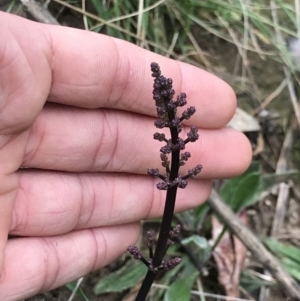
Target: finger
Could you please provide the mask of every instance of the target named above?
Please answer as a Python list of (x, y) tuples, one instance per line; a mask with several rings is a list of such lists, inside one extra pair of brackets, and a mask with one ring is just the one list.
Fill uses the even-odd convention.
[[(36, 121), (29, 137), (23, 164), (29, 167), (77, 172), (92, 171), (127, 172), (145, 174), (148, 168), (157, 168), (161, 166), (159, 150), (164, 144), (153, 139), (153, 133), (159, 130), (154, 127), (152, 118), (146, 118), (139, 115), (109, 110), (94, 111), (88, 110), (83, 111), (78, 109), (65, 110), (60, 107), (50, 107), (43, 111)], [(217, 130), (199, 129), (200, 139), (194, 143), (187, 144), (186, 149), (191, 152), (192, 157), (181, 170), (182, 174), (199, 163), (203, 165), (203, 170), (198, 177), (205, 179), (220, 178), (226, 178), (234, 176), (244, 171), (251, 159), (251, 150), (248, 141), (244, 135), (228, 128)], [(187, 128), (180, 134), (185, 140)]]
[(126, 110), (154, 116), (156, 111), (152, 97), (152, 90), (153, 80), (151, 76), (150, 65), (152, 61), (159, 63), (165, 76), (173, 78), (175, 93), (185, 92), (188, 96), (189, 105), (195, 106), (200, 110), (194, 121), (197, 126), (211, 128), (222, 127), (230, 120), (235, 110), (236, 99), (232, 89), (223, 81), (201, 69), (183, 63), (168, 59), (140, 48), (130, 43), (102, 35), (70, 28), (46, 25), (37, 25), (33, 22), (22, 20), (23, 25), (31, 33), (27, 35), (20, 31), (19, 17), (2, 14), (2, 21), (16, 37), (20, 44), (25, 47), (24, 52), (26, 56), (34, 57), (36, 51), (33, 46), (39, 40), (39, 51), (45, 51), (47, 58), (50, 51), (51, 62), (46, 72), (44, 66), (40, 66), (38, 59), (30, 63), (40, 74), (49, 73), (52, 69), (52, 85), (48, 101), (87, 108), (98, 108), (103, 107)]
[[(0, 274), (2, 270), (3, 256), (7, 238), (8, 232), (11, 226), (11, 218), (13, 207), (13, 203), (16, 193), (18, 183), (14, 171), (18, 169), (22, 163), (28, 132), (20, 133), (31, 125), (43, 106), (49, 92), (51, 83), (51, 71), (48, 64), (49, 54), (49, 47), (45, 47), (45, 43), (40, 43), (27, 38), (30, 34), (29, 28), (19, 19), (18, 27), (16, 37), (8, 28), (10, 18), (7, 14), (0, 13), (0, 37), (1, 41), (0, 46), (0, 164), (1, 168), (0, 175), (0, 255)], [(17, 38), (23, 35), (22, 39)]]
[[(0, 47), (0, 133), (5, 135), (16, 134), (29, 127), (42, 108), (46, 100), (50, 90), (51, 84), (51, 48), (48, 40), (43, 36), (41, 42), (39, 39), (42, 33), (34, 23), (30, 23), (24, 19), (0, 12), (0, 35), (2, 43)], [(38, 30), (39, 36), (34, 35)]]
[(11, 301), (22, 300), (35, 294), (53, 289), (80, 277), (92, 271), (100, 268), (110, 263), (126, 250), (128, 246), (134, 244), (139, 235), (139, 224), (129, 224), (114, 227), (100, 228), (78, 231), (70, 233), (66, 235), (41, 238), (18, 238), (9, 240), (5, 253), (5, 259), (3, 272), (0, 279), (0, 300)]
[[(165, 191), (158, 190), (155, 185), (157, 181), (148, 176), (144, 176), (113, 174), (70, 174), (66, 173), (22, 171), (19, 175), (19, 188), (15, 203), (12, 226), (10, 234), (26, 236), (42, 236), (64, 234), (76, 229), (124, 224), (139, 221), (143, 219), (154, 218), (162, 215), (165, 202)], [(209, 196), (211, 189), (211, 181), (190, 180), (187, 188), (178, 190), (176, 205), (176, 212), (196, 207), (205, 201)]]

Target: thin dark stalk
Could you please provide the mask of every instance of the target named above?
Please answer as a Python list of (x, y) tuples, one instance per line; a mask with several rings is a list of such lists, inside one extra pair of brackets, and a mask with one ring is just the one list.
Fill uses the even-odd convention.
[(148, 270), (144, 280), (141, 287), (135, 300), (138, 301), (144, 301), (146, 298), (148, 294), (156, 276), (156, 272), (155, 274), (152, 270)]
[[(156, 267), (160, 265), (166, 252), (169, 235), (171, 228), (172, 220), (174, 212), (175, 205), (178, 186), (175, 186), (168, 189), (167, 192), (164, 210), (159, 236), (156, 249), (154, 255), (153, 262), (153, 266)], [(179, 163), (180, 155), (180, 151), (172, 151), (171, 164), (170, 181), (174, 180), (178, 177)], [(178, 133), (176, 129), (171, 128), (170, 133), (171, 131), (172, 141), (175, 144), (178, 139)]]

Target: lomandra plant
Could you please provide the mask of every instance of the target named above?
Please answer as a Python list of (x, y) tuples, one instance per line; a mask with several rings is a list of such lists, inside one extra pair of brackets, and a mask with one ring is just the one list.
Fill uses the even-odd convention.
[(177, 114), (177, 108), (185, 106), (187, 103), (185, 93), (180, 93), (175, 101), (173, 98), (175, 93), (172, 83), (172, 79), (164, 77), (161, 73), (160, 66), (156, 63), (151, 63), (152, 76), (154, 77), (153, 92), (158, 118), (153, 124), (158, 128), (169, 128), (170, 132), (170, 139), (166, 138), (165, 134), (157, 132), (154, 135), (154, 139), (164, 143), (160, 150), (160, 156), (165, 173), (161, 174), (159, 170), (152, 168), (148, 169), (148, 174), (161, 180), (157, 185), (158, 190), (166, 190), (166, 197), (164, 211), (159, 234), (157, 242), (152, 232), (147, 232), (147, 244), (149, 251), (149, 258), (147, 259), (143, 256), (140, 250), (135, 246), (128, 247), (128, 250), (135, 259), (139, 259), (147, 266), (148, 270), (139, 292), (135, 301), (144, 301), (146, 298), (156, 276), (159, 272), (170, 270), (180, 263), (181, 259), (178, 257), (166, 260), (164, 258), (169, 246), (173, 244), (180, 231), (180, 225), (171, 228), (176, 199), (177, 189), (186, 187), (188, 178), (194, 177), (201, 171), (202, 166), (198, 165), (194, 168), (189, 170), (185, 176), (179, 175), (179, 168), (184, 165), (191, 156), (190, 152), (185, 151), (186, 143), (195, 142), (199, 137), (197, 128), (192, 126), (185, 139), (178, 137), (183, 128), (182, 121), (190, 118), (197, 110), (192, 106), (183, 111), (180, 117)]

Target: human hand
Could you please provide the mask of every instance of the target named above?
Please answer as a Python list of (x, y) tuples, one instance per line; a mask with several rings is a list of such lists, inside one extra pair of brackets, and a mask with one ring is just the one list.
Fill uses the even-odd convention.
[[(140, 220), (162, 215), (165, 192), (156, 189), (155, 180), (146, 175), (148, 168), (160, 167), (159, 142), (153, 140), (155, 113), (155, 106), (152, 97), (152, 79), (149, 65), (153, 61), (158, 62), (165, 76), (172, 77), (176, 94), (186, 92), (188, 104), (196, 107), (197, 111), (188, 125), (199, 126), (200, 140), (190, 146), (192, 157), (188, 165), (203, 164), (203, 170), (197, 179), (190, 180), (187, 188), (178, 192), (176, 211), (185, 210), (199, 205), (208, 198), (211, 188), (211, 179), (233, 177), (244, 171), (251, 160), (251, 149), (247, 140), (242, 134), (224, 127), (235, 111), (236, 101), (232, 89), (223, 81), (200, 69), (156, 55), (126, 42), (101, 35), (69, 28), (39, 24), (8, 14), (0, 13), (0, 167), (0, 268), (2, 272), (0, 280), (0, 300), (19, 300), (62, 285), (110, 263), (138, 239)], [(7, 234), (13, 236), (7, 240)]]

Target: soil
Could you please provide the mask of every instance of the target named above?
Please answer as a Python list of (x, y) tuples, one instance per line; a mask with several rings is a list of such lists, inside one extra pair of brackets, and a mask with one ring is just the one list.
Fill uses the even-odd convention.
[[(273, 92), (283, 79), (284, 75), (280, 63), (275, 62), (272, 58), (266, 57), (264, 61), (255, 53), (248, 52), (249, 67), (254, 75), (243, 82), (241, 76), (242, 72), (241, 68), (236, 68), (236, 63), (238, 51), (235, 45), (223, 41), (208, 34), (204, 34), (195, 28), (193, 34), (207, 55), (209, 60), (213, 65), (213, 72), (227, 81), (234, 87), (238, 97), (238, 106), (249, 112), (253, 110), (269, 95)], [(285, 89), (267, 108), (271, 115), (278, 116), (277, 118), (265, 120), (262, 126), (262, 134), (264, 142), (264, 149), (254, 158), (261, 162), (265, 171), (273, 172), (279, 156), (289, 118), (292, 110), (287, 89)], [(249, 227), (259, 236), (269, 235), (274, 217), (277, 195), (269, 194), (266, 198), (248, 210)], [(284, 226), (276, 238), (291, 243), (300, 247), (300, 209), (299, 194), (292, 188), (292, 193), (289, 202)], [(103, 277), (124, 263), (123, 257), (110, 265), (85, 277), (81, 287), (90, 301), (117, 301), (125, 300), (130, 300), (126, 292), (122, 294), (109, 294), (96, 296), (93, 292), (96, 283)], [(82, 17), (79, 13), (73, 12), (54, 3), (50, 3), (49, 9), (62, 25), (79, 28), (83, 28)], [(52, 301), (67, 301), (70, 295), (70, 290), (65, 287), (61, 287), (45, 294)], [(272, 300), (286, 300), (280, 291), (274, 289)], [(33, 19), (26, 11), (18, 6), (15, 13)], [(0, 7), (3, 11), (9, 6), (10, 1), (0, 0)], [(299, 163), (298, 149), (295, 149), (293, 161), (294, 166)], [(257, 143), (257, 135), (249, 135), (253, 145)], [(255, 264), (259, 268), (256, 261), (249, 260), (249, 265)], [(75, 296), (73, 301), (82, 301), (79, 297)]]

